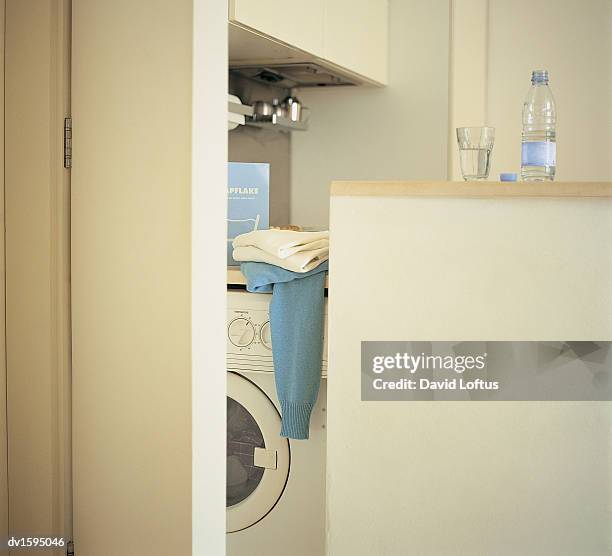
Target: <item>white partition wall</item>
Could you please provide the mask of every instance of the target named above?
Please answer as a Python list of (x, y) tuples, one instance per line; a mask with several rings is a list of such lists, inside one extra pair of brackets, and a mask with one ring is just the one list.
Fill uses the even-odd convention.
[(76, 554), (95, 556), (125, 552), (135, 556), (182, 554), (221, 556), (225, 553), (225, 341), (227, 146), (227, 2), (215, 0), (109, 0), (80, 0), (73, 5), (73, 109), (72, 230), (74, 446), (74, 529)]
[(328, 393), (328, 546), (330, 555), (370, 556), (374, 554), (434, 556), (455, 554), (604, 555), (611, 551), (610, 444), (612, 440), (612, 411), (610, 402), (362, 402), (360, 387), (360, 341), (365, 340), (612, 340), (612, 255), (608, 245), (612, 234), (612, 199), (436, 198), (401, 196), (349, 196), (331, 196), (330, 339)]

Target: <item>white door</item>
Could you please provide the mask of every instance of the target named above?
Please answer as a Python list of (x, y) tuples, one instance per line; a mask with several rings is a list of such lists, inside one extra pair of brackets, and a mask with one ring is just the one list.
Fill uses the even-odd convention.
[(258, 386), (243, 376), (230, 372), (227, 381), (227, 479), (226, 491), (227, 532), (231, 533), (248, 528), (264, 518), (274, 507), (282, 495), (289, 475), (290, 459), (289, 441), (279, 435), (281, 421), (279, 413), (271, 400)]

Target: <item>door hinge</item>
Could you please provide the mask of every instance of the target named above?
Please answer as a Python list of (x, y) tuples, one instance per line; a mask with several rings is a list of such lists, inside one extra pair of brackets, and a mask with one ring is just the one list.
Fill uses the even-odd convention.
[(74, 551), (74, 542), (69, 540), (66, 546), (66, 556), (74, 556), (75, 552)]
[(64, 119), (64, 168), (68, 168), (68, 169), (72, 167), (72, 117), (68, 117)]

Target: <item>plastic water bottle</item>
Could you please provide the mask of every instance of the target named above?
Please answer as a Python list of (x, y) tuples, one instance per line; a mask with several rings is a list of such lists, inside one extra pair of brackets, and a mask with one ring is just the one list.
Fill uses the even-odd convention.
[(554, 180), (556, 165), (556, 117), (555, 102), (551, 91), (548, 85), (548, 70), (533, 70), (531, 80), (532, 86), (528, 93), (523, 106), (522, 150), (521, 176), (523, 180), (533, 181)]

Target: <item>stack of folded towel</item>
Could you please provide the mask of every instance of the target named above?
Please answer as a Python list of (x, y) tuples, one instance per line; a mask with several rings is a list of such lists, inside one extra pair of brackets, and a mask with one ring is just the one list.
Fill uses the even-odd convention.
[(237, 236), (233, 242), (233, 258), (237, 261), (263, 262), (280, 267), (293, 272), (304, 273), (312, 270), (328, 259), (329, 255), (329, 231), (311, 232), (304, 232), (288, 230), (271, 229), (269, 230), (258, 230)]

